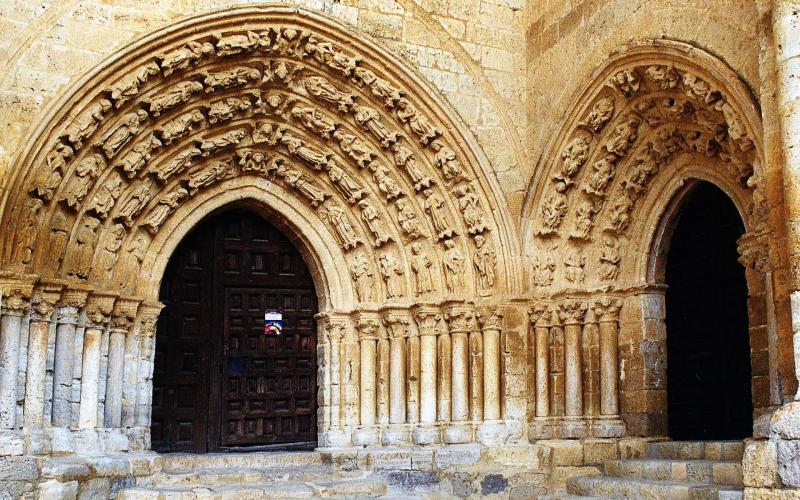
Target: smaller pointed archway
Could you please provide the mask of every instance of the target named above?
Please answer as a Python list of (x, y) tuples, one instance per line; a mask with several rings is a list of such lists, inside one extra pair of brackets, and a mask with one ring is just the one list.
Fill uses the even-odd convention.
[(745, 232), (744, 224), (734, 204), (726, 194), (711, 183), (699, 182), (683, 197), (681, 209), (675, 215), (665, 264), (666, 302), (668, 431), (671, 438), (678, 440), (719, 439), (740, 439), (752, 435), (751, 369), (745, 268), (738, 261), (737, 241)]

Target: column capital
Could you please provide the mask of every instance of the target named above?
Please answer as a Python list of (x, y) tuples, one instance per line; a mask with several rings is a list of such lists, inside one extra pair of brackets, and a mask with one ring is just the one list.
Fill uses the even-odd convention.
[(383, 313), (383, 322), (386, 327), (390, 337), (395, 338), (402, 338), (408, 336), (408, 326), (410, 323), (410, 314), (405, 310), (390, 310)]
[(504, 316), (501, 310), (496, 306), (488, 306), (478, 310), (477, 317), (478, 321), (480, 324), (483, 331), (502, 331), (502, 321)]
[(140, 333), (142, 336), (151, 337), (155, 334), (157, 322), (160, 313), (164, 306), (164, 304), (157, 302), (142, 302), (138, 309), (138, 315), (140, 326)]
[(560, 304), (560, 309), (559, 314), (561, 322), (566, 326), (571, 325), (581, 325), (584, 321), (588, 306), (586, 302), (578, 300), (569, 300)]
[(320, 322), (325, 339), (334, 342), (340, 342), (344, 337), (347, 332), (348, 322), (349, 318), (346, 316), (335, 314), (324, 313), (317, 316), (318, 321)]
[(86, 309), (88, 324), (97, 327), (103, 327), (110, 321), (110, 317), (118, 294), (107, 292), (92, 292), (87, 300)]
[(622, 304), (620, 299), (611, 297), (603, 297), (595, 302), (593, 309), (598, 322), (604, 323), (607, 322), (615, 322), (618, 320), (620, 311)]
[(355, 321), (356, 329), (358, 330), (360, 339), (365, 340), (377, 340), (380, 331), (381, 319), (380, 315), (376, 312), (370, 312), (358, 312), (355, 316)]
[(449, 303), (446, 307), (444, 316), (448, 324), (449, 330), (451, 334), (468, 333), (476, 328), (475, 313), (472, 304), (466, 303)]
[(737, 240), (737, 250), (739, 254), (738, 261), (745, 267), (756, 271), (763, 274), (771, 270), (769, 255), (769, 233), (746, 233)]
[(60, 299), (58, 303), (58, 307), (70, 307), (79, 309), (85, 307), (89, 294), (93, 291), (93, 287), (75, 283), (67, 283), (62, 291)]
[(32, 275), (23, 275), (5, 271), (0, 271), (0, 310), (3, 314), (20, 316), (28, 309), (33, 291), (34, 284), (36, 280), (36, 276)]
[(443, 316), (437, 307), (429, 305), (419, 305), (414, 310), (417, 326), (421, 336), (435, 336), (440, 334), (438, 326)]
[(111, 321), (113, 329), (125, 332), (127, 333), (134, 324), (141, 301), (138, 299), (127, 297), (119, 297), (116, 301), (113, 307)]
[(48, 321), (51, 319), (56, 306), (61, 296), (62, 291), (64, 287), (64, 282), (59, 280), (40, 280), (34, 287), (32, 297), (32, 319), (38, 321)]
[(548, 304), (540, 303), (534, 303), (529, 310), (529, 320), (534, 327), (548, 327), (552, 326), (552, 322), (553, 312)]

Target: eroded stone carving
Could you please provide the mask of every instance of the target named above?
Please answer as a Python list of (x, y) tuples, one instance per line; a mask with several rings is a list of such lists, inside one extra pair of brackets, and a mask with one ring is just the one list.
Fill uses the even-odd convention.
[(146, 205), (157, 192), (156, 186), (150, 181), (146, 180), (134, 188), (129, 196), (122, 204), (114, 219), (121, 220), (124, 225), (129, 228), (133, 226), (135, 218), (139, 215)]
[(430, 188), (434, 181), (428, 176), (424, 175), (417, 162), (416, 157), (410, 149), (400, 144), (392, 144), (392, 148), (395, 164), (404, 169), (414, 184), (414, 190), (419, 191)]
[(83, 146), (83, 142), (94, 133), (105, 118), (105, 114), (112, 109), (112, 103), (106, 99), (102, 99), (91, 105), (87, 111), (75, 118), (71, 124), (67, 127), (62, 135), (72, 144), (75, 149), (79, 149)]
[(350, 272), (352, 279), (356, 286), (357, 295), (360, 302), (370, 302), (374, 300), (374, 293), (373, 295), (374, 284), (372, 267), (364, 253), (357, 253), (354, 259), (350, 266)]
[(420, 242), (412, 242), (411, 247), (412, 255), (410, 259), (410, 267), (413, 274), (413, 282), (416, 295), (424, 295), (434, 291), (434, 283), (432, 267), (433, 263), (431, 259)]
[(599, 271), (601, 279), (611, 281), (616, 279), (618, 275), (621, 258), (619, 254), (619, 242), (615, 237), (608, 235), (603, 238), (603, 243), (602, 252), (600, 258), (600, 271)]
[(358, 205), (361, 209), (361, 215), (373, 237), (373, 245), (377, 248), (382, 246), (391, 239), (387, 232), (383, 221), (377, 209), (370, 203), (368, 199), (363, 199), (358, 202)]
[(204, 139), (200, 144), (199, 148), (201, 152), (202, 156), (208, 156), (221, 150), (239, 145), (248, 135), (248, 131), (244, 129), (237, 129), (226, 132), (222, 134)]
[(335, 106), (341, 112), (345, 113), (350, 111), (354, 105), (354, 99), (353, 95), (340, 91), (325, 78), (318, 76), (312, 76), (303, 80), (303, 85), (308, 93), (317, 98)]
[(341, 148), (351, 159), (355, 161), (359, 168), (364, 168), (372, 161), (374, 154), (367, 144), (356, 136), (342, 131), (343, 130), (337, 130), (333, 132), (333, 136), (339, 143)]
[(452, 182), (456, 182), (468, 179), (459, 162), (454, 151), (445, 145), (443, 141), (437, 139), (430, 144), (435, 153), (434, 158), (437, 166), (440, 168), (445, 179)]
[(473, 188), (468, 184), (462, 184), (457, 186), (453, 189), (453, 193), (458, 199), (458, 204), (464, 218), (469, 234), (473, 235), (483, 233), (488, 227), (485, 216), (484, 211), (480, 205), (480, 201)]
[(473, 259), (477, 278), (478, 289), (487, 290), (493, 287), (495, 282), (497, 262), (496, 252), (493, 244), (482, 235), (478, 234), (474, 238), (476, 249)]
[(639, 90), (641, 81), (639, 76), (634, 67), (617, 72), (611, 79), (613, 85), (617, 87), (621, 93), (627, 97), (631, 96)]
[(573, 183), (572, 179), (578, 172), (587, 159), (589, 148), (591, 141), (591, 135), (587, 132), (580, 133), (570, 141), (561, 153), (562, 163), (562, 168), (552, 177), (557, 181), (563, 182), (568, 187)]
[(123, 240), (126, 234), (125, 226), (121, 224), (114, 224), (104, 234), (100, 244), (99, 249), (92, 265), (90, 276), (100, 279), (104, 279), (110, 277), (117, 259), (119, 250), (122, 246)]
[(135, 144), (114, 166), (121, 168), (129, 179), (133, 178), (145, 167), (152, 157), (154, 151), (163, 146), (162, 142), (157, 139), (154, 134), (150, 134), (147, 138)]
[(149, 105), (149, 111), (154, 117), (158, 117), (164, 112), (188, 101), (195, 94), (203, 91), (203, 85), (195, 81), (185, 81), (179, 83), (162, 93), (142, 101)]
[(430, 189), (425, 189), (422, 194), (425, 196), (424, 209), (429, 215), (435, 231), (437, 241), (450, 238), (456, 233), (450, 226), (447, 217), (445, 203), (443, 198)]
[(403, 195), (404, 194), (395, 181), (391, 177), (388, 170), (384, 165), (377, 161), (370, 162), (369, 168), (373, 174), (373, 179), (380, 192), (384, 195), (387, 201), (395, 199)]
[(270, 48), (271, 42), (268, 32), (259, 32), (249, 31), (245, 34), (232, 34), (224, 36), (221, 34), (215, 35), (217, 54), (222, 57), (252, 52), (257, 49), (264, 51)]
[(66, 266), (68, 270), (68, 275), (84, 279), (88, 278), (90, 271), (98, 235), (97, 230), (100, 225), (100, 220), (94, 217), (87, 216), (81, 219), (75, 238), (75, 246), (72, 251), (68, 256)]
[(315, 108), (306, 106), (294, 106), (290, 112), (291, 116), (300, 122), (307, 129), (319, 135), (324, 138), (330, 138), (336, 129), (336, 123), (332, 120), (326, 117), (322, 112)]
[(350, 76), (360, 60), (362, 59), (360, 55), (352, 56), (348, 56), (334, 47), (332, 43), (326, 41), (322, 41), (314, 35), (310, 35), (305, 46), (305, 52), (312, 55), (312, 57), (320, 63), (343, 74), (345, 76)]
[[(161, 138), (166, 145), (170, 145), (178, 139), (187, 135), (205, 121), (205, 117), (200, 110), (194, 110), (182, 114), (176, 118), (166, 122), (157, 129)], [(219, 115), (211, 115), (213, 120), (209, 123), (217, 123)], [(225, 101), (241, 101), (241, 99), (236, 99), (232, 98)]]
[(214, 48), (212, 44), (208, 42), (190, 41), (181, 47), (165, 53), (157, 57), (163, 73), (165, 77), (171, 76), (172, 72), (185, 70), (195, 65), (205, 56), (214, 54)]
[(334, 184), (351, 204), (356, 203), (366, 195), (367, 190), (355, 182), (352, 177), (347, 174), (344, 170), (336, 165), (335, 162), (331, 161), (328, 172), (329, 177)]
[(346, 250), (354, 248), (361, 242), (356, 233), (348, 217), (343, 210), (333, 202), (329, 202), (322, 207), (319, 212), (321, 217), (332, 225), (341, 246)]
[(607, 187), (612, 180), (615, 174), (615, 168), (616, 156), (609, 153), (596, 160), (592, 165), (592, 169), (583, 190), (587, 193), (601, 197), (605, 197)]
[(391, 108), (402, 96), (401, 92), (384, 79), (379, 77), (372, 71), (363, 67), (355, 67), (355, 76), (360, 85), (369, 87), (373, 95), (383, 100), (385, 106)]
[(205, 85), (205, 92), (210, 93), (229, 88), (246, 85), (251, 82), (256, 82), (261, 80), (261, 73), (258, 69), (248, 66), (238, 66), (224, 71), (216, 72), (202, 72), (204, 78), (203, 82)]
[(100, 154), (91, 154), (84, 157), (77, 165), (73, 177), (62, 198), (70, 208), (77, 209), (88, 193), (96, 179), (105, 168), (106, 164), (103, 158)]
[(193, 165), (195, 158), (202, 156), (202, 152), (197, 147), (190, 147), (181, 151), (170, 160), (157, 167), (154, 171), (156, 176), (160, 181), (164, 182), (176, 174), (186, 170)]
[(379, 258), (380, 273), (384, 281), (386, 289), (386, 298), (390, 300), (400, 298), (403, 294), (404, 283), (403, 276), (404, 272), (397, 259), (393, 254), (387, 253), (382, 253)]
[(584, 282), (585, 278), (585, 273), (586, 257), (582, 255), (576, 250), (572, 249), (567, 254), (564, 261), (564, 271), (566, 280), (571, 283), (580, 284)]
[(214, 124), (230, 120), (239, 113), (243, 113), (251, 110), (253, 106), (253, 101), (247, 95), (240, 97), (231, 97), (212, 102), (209, 107), (208, 114), (209, 123)]
[(448, 292), (453, 293), (462, 293), (465, 289), (465, 281), (464, 277), (465, 271), (465, 259), (461, 252), (452, 239), (448, 239), (444, 241), (445, 249), (443, 256), (443, 263), (445, 275), (445, 280)]
[(109, 88), (111, 98), (114, 102), (116, 108), (120, 108), (124, 104), (138, 95), (142, 86), (152, 77), (159, 73), (159, 68), (156, 63), (152, 62), (142, 66), (116, 84)]
[(573, 230), (570, 234), (570, 237), (576, 239), (585, 240), (589, 239), (590, 232), (594, 224), (594, 217), (596, 210), (594, 203), (585, 199), (579, 205), (575, 213), (574, 226)]
[(416, 108), (408, 99), (404, 98), (397, 99), (396, 115), (401, 122), (408, 124), (411, 129), (417, 136), (419, 143), (425, 146), (442, 132), (432, 125)]
[(101, 139), (99, 144), (108, 159), (112, 159), (120, 150), (124, 146), (139, 132), (143, 124), (149, 117), (147, 112), (142, 109), (128, 113), (124, 116), (117, 125), (108, 131)]
[(547, 287), (552, 285), (556, 265), (554, 259), (549, 255), (539, 255), (535, 257), (533, 267), (533, 282), (536, 287)]
[(613, 116), (615, 107), (613, 98), (609, 97), (601, 97), (594, 105), (586, 121), (586, 125), (595, 133), (600, 131), (604, 126)]
[(397, 219), (398, 223), (403, 231), (409, 238), (414, 239), (418, 238), (422, 236), (422, 232), (419, 221), (411, 204), (404, 198), (400, 198), (395, 202), (398, 212)]
[(109, 177), (94, 194), (88, 208), (95, 212), (101, 219), (105, 219), (113, 207), (116, 202), (117, 198), (121, 195), (123, 187), (123, 182), (121, 177), (116, 173), (112, 173)]
[(38, 232), (40, 212), (43, 206), (43, 201), (38, 198), (29, 198), (26, 202), (24, 214), (24, 219), (19, 226), (19, 234), (15, 250), (15, 260), (24, 264), (30, 264), (33, 257), (33, 250)]
[(325, 192), (308, 179), (307, 176), (297, 169), (281, 169), (279, 166), (278, 175), (282, 176), (291, 187), (295, 189), (306, 198), (313, 207), (316, 207), (323, 203), (328, 196)]
[(397, 132), (390, 132), (388, 128), (381, 121), (379, 112), (373, 108), (366, 106), (355, 106), (355, 120), (366, 130), (375, 136), (380, 142), (385, 149), (397, 142), (400, 136)]
[(556, 231), (567, 211), (566, 186), (563, 182), (558, 182), (551, 193), (547, 198), (542, 206), (542, 222), (544, 227), (541, 231), (542, 234), (548, 234)]
[(162, 196), (156, 205), (143, 220), (142, 226), (152, 234), (156, 234), (162, 225), (166, 220), (185, 198), (189, 196), (189, 192), (182, 186), (178, 186), (168, 193)]
[(187, 183), (189, 195), (194, 196), (198, 191), (234, 174), (233, 169), (233, 162), (231, 157), (219, 160), (213, 160), (204, 168), (190, 176)]

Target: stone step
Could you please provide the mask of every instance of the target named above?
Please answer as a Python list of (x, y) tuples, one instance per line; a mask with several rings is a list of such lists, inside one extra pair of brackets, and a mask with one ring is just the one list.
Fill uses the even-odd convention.
[(567, 492), (576, 495), (592, 495), (604, 498), (628, 498), (633, 499), (646, 498), (650, 500), (709, 500), (714, 499), (731, 500), (743, 498), (743, 489), (725, 486), (676, 481), (665, 481), (611, 477), (575, 477), (567, 480)]
[(309, 451), (307, 452), (263, 452), (229, 453), (189, 454), (183, 453), (162, 455), (156, 460), (164, 472), (190, 472), (205, 469), (257, 469), (262, 468), (319, 465), (323, 464), (322, 455), (317, 452)]
[(195, 472), (160, 472), (150, 477), (139, 480), (138, 485), (149, 487), (210, 487), (254, 483), (299, 482), (310, 482), (357, 479), (365, 477), (368, 473), (364, 471), (351, 471), (335, 469), (329, 466), (319, 465), (311, 465), (299, 467), (290, 467), (250, 469), (201, 469)]
[(650, 458), (665, 459), (700, 460), (710, 460), (741, 461), (745, 444), (741, 441), (664, 441), (648, 443), (646, 447), (646, 457)]
[[(597, 500), (601, 497), (588, 496), (576, 495), (566, 493), (564, 494), (555, 494), (540, 496), (537, 497), (537, 500)], [(607, 499), (611, 497), (605, 497)]]
[(636, 478), (652, 480), (683, 481), (739, 487), (743, 486), (742, 479), (742, 463), (735, 461), (692, 460), (653, 459), (631, 459), (605, 462), (605, 476), (627, 478)]
[(334, 498), (338, 497), (355, 498), (376, 498), (385, 495), (387, 491), (385, 482), (375, 477), (358, 479), (337, 481), (301, 482), (256, 483), (210, 487), (138, 487), (123, 489), (117, 495), (117, 500), (224, 500), (245, 499), (249, 500), (303, 498)]

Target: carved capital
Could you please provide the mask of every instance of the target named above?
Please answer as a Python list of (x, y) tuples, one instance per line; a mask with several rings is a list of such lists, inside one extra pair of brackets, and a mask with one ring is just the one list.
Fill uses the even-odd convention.
[(501, 331), (502, 327), (503, 313), (496, 307), (485, 307), (478, 311), (477, 318), (483, 331)]
[(157, 303), (143, 302), (138, 309), (140, 335), (144, 337), (151, 337), (155, 334), (159, 315), (164, 306), (162, 303), (156, 302)]
[(405, 311), (388, 311), (383, 316), (383, 322), (388, 331), (390, 338), (401, 338), (408, 337), (410, 320), (408, 313)]
[(439, 334), (439, 323), (442, 319), (442, 316), (438, 308), (431, 306), (418, 306), (415, 310), (416, 323), (421, 336), (435, 336)]
[(560, 306), (559, 316), (562, 322), (565, 326), (574, 325), (580, 325), (583, 323), (588, 307), (585, 301), (574, 300), (564, 302)]
[(0, 274), (0, 310), (3, 315), (14, 315), (18, 316), (24, 314), (28, 309), (33, 291), (33, 285), (36, 277), (32, 275), (19, 275), (14, 273), (2, 271)]
[(764, 274), (770, 270), (769, 251), (769, 234), (759, 234), (745, 233), (737, 242), (737, 248), (739, 255), (738, 261), (744, 266), (749, 269), (753, 269), (759, 273)]
[(86, 307), (88, 325), (103, 328), (109, 321), (117, 296), (116, 294), (105, 292), (94, 292), (89, 296)]
[(340, 316), (333, 316), (325, 314), (320, 316), (319, 319), (322, 325), (323, 334), (326, 340), (332, 343), (337, 343), (341, 342), (347, 333), (347, 318)]
[(618, 321), (621, 307), (621, 302), (618, 298), (604, 297), (597, 301), (596, 301), (593, 309), (598, 322), (604, 323), (607, 322), (614, 322)]
[(377, 340), (380, 332), (381, 319), (379, 313), (365, 312), (361, 312), (356, 315), (355, 321), (356, 329), (357, 329), (361, 340)]
[(471, 305), (462, 303), (448, 305), (444, 316), (448, 324), (449, 330), (451, 334), (465, 334), (476, 329), (475, 313)]
[(112, 315), (111, 322), (114, 329), (126, 332), (130, 331), (136, 318), (139, 305), (141, 301), (133, 298), (119, 298), (116, 302), (112, 311)]
[(49, 321), (53, 314), (56, 305), (59, 300), (64, 284), (61, 282), (41, 281), (34, 288), (31, 305), (32, 313), (32, 319), (36, 321)]
[(60, 307), (66, 307), (79, 309), (85, 307), (89, 294), (92, 290), (92, 288), (76, 284), (67, 284), (62, 292), (58, 305)]
[(539, 303), (535, 303), (529, 310), (529, 317), (531, 324), (535, 327), (547, 327), (552, 326), (552, 311), (548, 305)]

